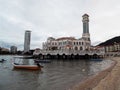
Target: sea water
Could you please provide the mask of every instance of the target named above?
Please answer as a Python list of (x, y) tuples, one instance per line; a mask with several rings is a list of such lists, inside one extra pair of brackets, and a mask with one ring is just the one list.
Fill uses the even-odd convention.
[[(86, 78), (99, 72), (109, 67), (113, 61), (109, 60), (98, 61), (82, 60), (52, 60), (52, 62), (50, 63), (43, 63), (41, 64), (45, 67), (41, 69), (43, 70), (32, 71), (30, 70), (19, 70), (13, 69), (12, 60), (14, 56), (8, 55), (2, 55), (1, 54), (0, 59), (5, 59), (6, 61), (2, 63), (0, 63), (0, 90), (67, 90), (71, 87), (75, 85), (80, 82), (81, 82)], [(23, 63), (30, 64), (34, 63), (33, 59), (22, 59), (22, 64)], [(18, 60), (17, 62), (21, 63), (21, 61)]]

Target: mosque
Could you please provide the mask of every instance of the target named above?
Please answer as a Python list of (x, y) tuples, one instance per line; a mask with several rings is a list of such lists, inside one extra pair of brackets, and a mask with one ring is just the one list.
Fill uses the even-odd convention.
[(56, 39), (53, 37), (49, 37), (46, 42), (43, 43), (43, 50), (78, 50), (82, 51), (86, 50), (90, 50), (91, 43), (89, 31), (89, 15), (87, 14), (85, 14), (81, 17), (83, 18), (82, 23), (83, 21), (83, 31), (82, 38), (78, 39), (77, 39), (73, 37), (61, 37)]
[(74, 37), (59, 37), (61, 38), (48, 37), (47, 41), (43, 43), (43, 49), (36, 49), (33, 54), (35, 56), (36, 56), (49, 59), (50, 57), (50, 59), (53, 58), (76, 58), (74, 57), (80, 58), (86, 56), (84, 57), (95, 56), (103, 56), (104, 54), (104, 49), (102, 48), (96, 49), (96, 48), (91, 46), (91, 43), (89, 29), (89, 16), (88, 14), (84, 14), (82, 17), (83, 26), (83, 30), (82, 37), (78, 39), (77, 39)]

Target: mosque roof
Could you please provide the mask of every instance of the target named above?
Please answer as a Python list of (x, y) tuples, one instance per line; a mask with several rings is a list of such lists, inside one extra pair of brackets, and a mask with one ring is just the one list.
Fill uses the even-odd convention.
[(57, 39), (55, 40), (77, 40), (73, 37), (62, 37)]

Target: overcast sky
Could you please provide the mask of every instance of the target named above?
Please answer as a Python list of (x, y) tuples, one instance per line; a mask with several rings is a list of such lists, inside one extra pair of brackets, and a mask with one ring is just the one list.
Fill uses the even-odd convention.
[(40, 47), (42, 46), (42, 42), (46, 41), (47, 37), (52, 37), (50, 36), (57, 38), (61, 37), (72, 36), (76, 38), (81, 38), (83, 30), (82, 23), (82, 15), (86, 13), (91, 17), (89, 17), (90, 21), (89, 23), (90, 27), (89, 27), (91, 38), (91, 42), (93, 43), (101, 41), (104, 41), (113, 37), (118, 36), (120, 35), (120, 0), (0, 0), (0, 42), (2, 39), (2, 41), (14, 43), (19, 44), (23, 44), (24, 40), (24, 36), (25, 30), (31, 30), (31, 47)]

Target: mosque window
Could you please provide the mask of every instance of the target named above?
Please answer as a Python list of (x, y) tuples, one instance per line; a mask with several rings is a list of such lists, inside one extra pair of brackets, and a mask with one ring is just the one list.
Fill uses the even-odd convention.
[(75, 41), (74, 44), (75, 46)]
[(78, 47), (75, 47), (75, 50), (78, 50)]
[(82, 46), (81, 48), (80, 46), (80, 50), (83, 50)]

